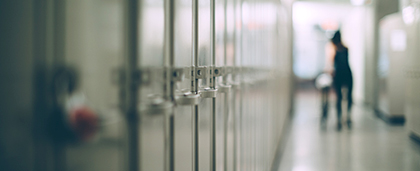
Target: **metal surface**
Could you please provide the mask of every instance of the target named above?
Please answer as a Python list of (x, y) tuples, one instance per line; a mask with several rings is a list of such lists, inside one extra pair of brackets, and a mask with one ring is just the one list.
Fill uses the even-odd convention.
[[(35, 0), (34, 4), (36, 17), (24, 13), (35, 25), (35, 42), (41, 44), (34, 46), (22, 47), (22, 52), (30, 54), (36, 46), (36, 58), (22, 65), (21, 57), (4, 62), (1, 69), (17, 78), (2, 75), (7, 85), (1, 85), (2, 91), (17, 86), (28, 90), (10, 90), (25, 98), (25, 106), (35, 105), (36, 115), (32, 116), (29, 108), (18, 112), (8, 107), (1, 122), (16, 133), (24, 133), (26, 142), (20, 142), (11, 136), (1, 140), (1, 148), (6, 150), (0, 157), (15, 153), (20, 156), (28, 156), (21, 163), (35, 163), (35, 170), (77, 170), (81, 171), (96, 170), (167, 170), (238, 171), (267, 170), (272, 162), (278, 140), (282, 138), (277, 130), (286, 120), (277, 119), (288, 115), (290, 100), (285, 95), (290, 89), (280, 90), (290, 81), (279, 76), (291, 74), (280, 69), (279, 63), (290, 56), (272, 53), (282, 45), (274, 42), (278, 39), (274, 26), (280, 22), (269, 17), (283, 9), (278, 8), (279, 1), (271, 0), (210, 0), (174, 1), (112, 0), (100, 1), (94, 0), (74, 1), (68, 0), (57, 2), (50, 0)], [(64, 109), (69, 103), (88, 106), (99, 119), (98, 130), (91, 141), (56, 143), (49, 138), (51, 132), (57, 130), (46, 126), (54, 108)], [(49, 88), (55, 68), (73, 68), (80, 77), (80, 86), (63, 100), (63, 105), (49, 104), (52, 98)], [(3, 99), (1, 105), (19, 106), (17, 98)], [(19, 166), (12, 162), (8, 170), (32, 170), (27, 166)], [(25, 78), (36, 81), (35, 87), (21, 85), (34, 85), (29, 81), (21, 82), (23, 70)], [(5, 10), (13, 16), (21, 16), (22, 11)], [(27, 130), (33, 127), (22, 123), (34, 123), (34, 134)], [(65, 119), (71, 111), (59, 110)], [(28, 70), (32, 67), (36, 67), (34, 77)], [(20, 8), (15, 3), (13, 9), (25, 9), (30, 7)], [(7, 131), (0, 130), (1, 135), (9, 135)], [(16, 148), (29, 143), (28, 147)], [(12, 125), (26, 125), (18, 128)], [(6, 67), (9, 62), (13, 69)], [(30, 23), (26, 28), (33, 28)], [(15, 56), (14, 52), (7, 55)], [(11, 48), (16, 51), (21, 48)]]
[[(418, 45), (420, 41), (420, 34), (419, 30), (420, 26), (420, 15), (416, 12), (412, 12), (409, 16), (413, 18), (413, 22), (407, 24), (407, 49), (408, 53), (405, 65), (406, 65), (406, 82), (405, 105), (405, 112), (407, 116), (408, 126), (410, 131), (413, 136), (420, 137), (420, 121), (419, 106), (420, 98), (418, 90), (420, 86), (420, 70), (419, 72), (420, 61), (418, 57), (419, 51)], [(412, 1), (412, 3), (405, 8), (411, 8), (415, 11), (420, 11), (420, 3), (417, 1)]]
[(218, 90), (219, 89), (213, 89), (207, 88), (199, 91), (201, 97), (204, 98), (216, 98)]
[[(237, 156), (238, 150), (238, 143), (237, 122), (237, 104), (235, 99), (234, 101), (232, 101), (232, 109), (233, 119), (232, 123), (233, 131), (233, 171), (238, 171), (237, 166), (238, 160), (237, 162), (238, 154)], [(237, 18), (238, 0), (234, 0), (233, 4), (234, 12), (233, 21), (234, 25), (233, 32), (233, 45), (234, 49), (233, 56), (234, 66), (238, 66), (237, 54), (236, 52), (238, 51), (236, 41), (237, 43), (237, 36), (236, 38), (237, 32)], [(236, 91), (239, 86), (239, 81), (237, 73), (233, 74), (232, 73), (233, 81), (232, 79), (233, 84), (231, 86), (234, 90), (233, 94), (232, 95), (234, 99), (237, 95), (237, 91)], [(239, 7), (242, 7), (241, 3), (239, 3)]]
[(184, 105), (189, 106), (194, 105), (198, 105), (199, 103), (200, 94), (186, 93), (182, 94), (184, 95), (179, 95), (175, 97), (176, 104), (179, 105)]
[[(211, 26), (210, 33), (210, 43), (211, 41), (210, 53), (212, 73), (212, 77), (210, 79), (210, 87), (214, 90), (216, 90), (216, 79), (214, 69), (216, 65), (216, 21), (215, 23), (216, 17), (216, 0), (210, 0), (210, 28)], [(216, 99), (215, 96), (212, 100), (212, 113), (210, 121), (210, 163), (209, 170), (212, 171), (216, 171)]]
[[(175, 87), (176, 81), (182, 81), (184, 74), (179, 70), (174, 69), (175, 52), (175, 37), (174, 33), (175, 27), (175, 14), (176, 16), (175, 7), (175, 2), (172, 0), (165, 0), (164, 10), (165, 16), (165, 60), (165, 67), (172, 68), (165, 73), (166, 79), (166, 85), (165, 90), (166, 100), (171, 102), (175, 101)], [(171, 171), (175, 170), (174, 164), (175, 164), (174, 157), (175, 150), (174, 141), (174, 126), (175, 122), (174, 117), (174, 112), (172, 109), (170, 113), (165, 114), (165, 150), (165, 171)], [(170, 107), (173, 109), (173, 106)]]
[(128, 51), (127, 58), (126, 62), (127, 62), (124, 66), (126, 70), (126, 74), (125, 91), (124, 96), (126, 97), (124, 100), (124, 107), (123, 109), (127, 116), (128, 130), (128, 148), (129, 154), (128, 159), (129, 163), (128, 165), (130, 171), (138, 171), (141, 167), (138, 161), (142, 161), (139, 154), (141, 139), (140, 141), (139, 122), (140, 118), (137, 109), (139, 89), (139, 86), (135, 79), (134, 75), (138, 69), (139, 43), (139, 37), (141, 28), (140, 21), (140, 5), (139, 0), (128, 0), (126, 6), (127, 4), (127, 41)]
[[(224, 169), (222, 170), (227, 171), (228, 169), (228, 129), (229, 123), (228, 125), (229, 119), (229, 100), (229, 95), (228, 93), (230, 89), (230, 86), (226, 84), (228, 84), (228, 75), (226, 74), (221, 78), (223, 78), (223, 82), (221, 82), (225, 85), (219, 86), (219, 88), (220, 92), (224, 93), (224, 98), (225, 102), (223, 114), (224, 116), (224, 121), (223, 119), (224, 124), (223, 129), (224, 127), (224, 133), (223, 156), (223, 165)], [(228, 14), (227, 16), (228, 8), (228, 0), (224, 0), (224, 7), (223, 5), (224, 11), (224, 23), (223, 42), (224, 61), (224, 65), (227, 66), (228, 57), (227, 53), (228, 35)]]
[[(198, 104), (193, 105), (192, 120), (192, 145), (193, 143), (192, 148), (193, 158), (192, 167), (194, 171), (198, 171), (199, 169), (199, 114), (199, 108)], [(192, 34), (193, 41), (192, 42), (192, 54), (193, 62), (192, 67), (199, 67), (198, 55), (199, 33), (199, 0), (192, 0), (192, 23), (193, 27)], [(198, 80), (197, 75), (198, 75), (197, 71), (199, 70), (194, 70), (194, 73), (192, 78), (191, 79), (192, 85), (191, 89), (192, 93), (198, 95)]]

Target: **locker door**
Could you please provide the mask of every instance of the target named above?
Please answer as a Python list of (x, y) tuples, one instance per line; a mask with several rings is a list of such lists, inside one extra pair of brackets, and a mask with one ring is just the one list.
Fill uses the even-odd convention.
[(179, 1), (164, 0), (154, 1), (120, 0), (68, 0), (58, 6), (63, 10), (56, 9), (57, 13), (61, 12), (57, 25), (59, 30), (56, 34), (59, 45), (56, 49), (55, 65), (71, 70), (77, 77), (78, 83), (74, 91), (66, 95), (65, 102), (68, 112), (85, 105), (98, 120), (97, 130), (89, 140), (80, 139), (60, 146), (58, 151), (60, 168), (68, 170), (242, 170), (268, 170), (271, 166), (279, 137), (278, 130), (284, 121), (280, 119), (288, 103), (280, 104), (288, 98), (279, 96), (285, 92), (278, 91), (288, 82), (278, 77), (281, 60), (278, 49), (279, 40), (277, 11), (279, 2), (272, 1), (242, 0), (207, 0)]
[[(166, 86), (168, 83), (165, 77), (166, 72), (165, 68), (169, 65), (164, 53), (165, 51), (164, 46), (165, 36), (164, 32), (165, 26), (165, 17), (164, 0), (159, 0), (157, 1), (140, 1), (140, 21), (141, 21), (139, 30), (141, 30), (139, 41), (140, 42), (139, 49), (139, 64), (141, 72), (148, 75), (147, 83), (141, 85), (139, 97), (140, 117), (141, 122), (139, 127), (140, 135), (140, 158), (139, 162), (140, 166), (140, 170), (164, 170), (166, 159), (165, 157), (167, 148), (164, 141), (168, 141), (165, 136), (167, 132), (165, 132), (166, 124), (166, 116), (171, 114), (172, 106), (172, 102), (170, 102), (166, 94)], [(155, 109), (156, 106), (160, 106), (160, 110)]]
[[(237, 89), (234, 74), (233, 72), (220, 77), (216, 84), (222, 93), (220, 95), (216, 100), (216, 108), (218, 112), (216, 119), (218, 127), (218, 143), (215, 147), (219, 147), (215, 154), (220, 154), (218, 157), (217, 170), (234, 170), (234, 153), (235, 149), (234, 142), (234, 125), (235, 121), (234, 108), (235, 102), (234, 97), (234, 93)], [(215, 9), (218, 10), (216, 18), (217, 23), (216, 35), (220, 36), (216, 47), (219, 48), (219, 54), (216, 54), (216, 66), (221, 66), (225, 68), (225, 70), (229, 68), (233, 68), (236, 66), (235, 55), (237, 50), (235, 44), (236, 23), (235, 16), (235, 5), (236, 1), (232, 0), (219, 1), (217, 8)], [(224, 90), (228, 88), (228, 91)]]
[[(175, 142), (175, 170), (192, 170), (194, 157), (193, 156), (193, 130), (194, 123), (193, 116), (195, 113), (193, 110), (193, 104), (186, 104), (184, 105), (178, 105), (175, 107), (174, 118), (175, 126), (174, 124)], [(175, 1), (175, 39), (174, 37), (175, 45), (175, 67), (186, 68), (191, 67), (193, 62), (192, 57), (192, 1)], [(176, 94), (180, 95), (183, 93), (191, 92), (191, 86), (192, 80), (189, 73), (185, 73), (187, 77), (182, 81), (177, 83), (176, 88)]]
[[(151, 0), (36, 0), (27, 4), (7, 3), (5, 12), (11, 16), (10, 23), (22, 23), (5, 30), (4, 35), (11, 34), (10, 49), (5, 54), (16, 58), (3, 60), (6, 82), (3, 91), (24, 97), (5, 97), (2, 101), (10, 106), (5, 108), (4, 125), (14, 131), (25, 133), (8, 135), (1, 145), (5, 149), (6, 167), (15, 168), (32, 168), (12, 161), (16, 158), (22, 158), (22, 162), (31, 165), (33, 160), (33, 170), (76, 170), (80, 171), (95, 170), (111, 171), (118, 170), (195, 170), (211, 171), (218, 170), (270, 170), (277, 144), (281, 137), (280, 130), (284, 124), (290, 101), (288, 91), (290, 87), (290, 57), (281, 53), (280, 41), (282, 31), (276, 12), (284, 10), (277, 7), (280, 1), (270, 0)], [(418, 82), (413, 79), (408, 90), (413, 91)], [(1, 135), (10, 134), (6, 131), (0, 131)], [(24, 9), (30, 12), (12, 12)], [(18, 105), (25, 109), (12, 109)], [(414, 102), (419, 101), (414, 97), (409, 97)]]
[[(198, 113), (199, 118), (198, 121), (198, 131), (199, 135), (198, 140), (199, 145), (198, 149), (198, 155), (199, 159), (198, 163), (200, 171), (210, 171), (211, 159), (210, 161), (211, 155), (212, 126), (213, 106), (213, 98), (208, 96), (201, 96)], [(211, 23), (210, 18), (211, 2), (207, 0), (198, 0), (198, 56), (198, 67), (204, 67), (202, 66), (208, 67), (212, 65), (211, 48)], [(211, 77), (207, 77), (199, 80), (199, 91), (202, 92), (211, 87), (210, 81)]]
[[(195, 67), (195, 70), (185, 76), (188, 78), (177, 84), (177, 90), (178, 98), (175, 113), (175, 170), (206, 170), (215, 169), (219, 170), (223, 168), (223, 159), (225, 147), (224, 126), (225, 115), (226, 111), (222, 104), (226, 102), (224, 93), (220, 88), (217, 97), (204, 95), (212, 92), (208, 89), (215, 86), (210, 82), (215, 81), (209, 76), (213, 66), (223, 67), (223, 63), (217, 65), (217, 60), (224, 60), (224, 55), (217, 55), (213, 61), (214, 55), (213, 48), (220, 49), (224, 49), (224, 44), (223, 37), (224, 29), (223, 25), (218, 26), (224, 22), (224, 16), (218, 16), (217, 21), (222, 22), (215, 25), (211, 24), (213, 15), (218, 14), (211, 12), (214, 4), (219, 5), (216, 9), (224, 11), (223, 1), (210, 1), (198, 0), (191, 3), (188, 1), (179, 1), (176, 6), (175, 45), (175, 67)], [(197, 93), (201, 94), (197, 104), (183, 104), (178, 102), (183, 100), (184, 96), (192, 96)], [(215, 40), (223, 40), (217, 43), (217, 47), (210, 44)], [(211, 33), (213, 27), (220, 29), (215, 34)], [(206, 71), (207, 76), (200, 76), (200, 72)], [(212, 36), (216, 36), (223, 39), (214, 39)], [(228, 89), (225, 88), (226, 94)], [(212, 157), (217, 154), (216, 158)]]
[(81, 84), (78, 90), (85, 95), (88, 102), (98, 110), (102, 120), (100, 130), (102, 134), (95, 142), (66, 147), (66, 168), (72, 170), (165, 170), (165, 128), (165, 115), (171, 112), (172, 103), (167, 101), (165, 92), (167, 83), (165, 69), (167, 62), (164, 56), (164, 1), (140, 1), (106, 0), (72, 1), (68, 0), (65, 5), (66, 10), (65, 21), (65, 52), (64, 62), (66, 66), (74, 67), (80, 76)]
[[(62, 29), (55, 34), (56, 38), (63, 38), (56, 42), (57, 50), (59, 55), (55, 56), (55, 63), (56, 67), (66, 70), (70, 67), (76, 81), (75, 90), (71, 93), (65, 94), (65, 116), (69, 123), (70, 127), (75, 124), (86, 124), (85, 127), (94, 127), (95, 131), (88, 137), (77, 138), (60, 143), (60, 149), (56, 149), (56, 153), (60, 153), (57, 157), (62, 160), (57, 169), (62, 170), (123, 170), (126, 157), (124, 147), (126, 144), (126, 126), (124, 120), (124, 115), (121, 111), (119, 86), (115, 84), (112, 76), (114, 71), (122, 66), (124, 58), (124, 5), (123, 1), (115, 0), (66, 0), (68, 1), (56, 2), (54, 10), (59, 17), (55, 26)], [(79, 111), (79, 115), (71, 112), (75, 110), (82, 110), (92, 111), (93, 117), (87, 114)], [(81, 132), (85, 131), (82, 125)], [(57, 80), (57, 85), (61, 80)], [(59, 54), (60, 50), (63, 54)]]
[[(227, 164), (225, 160), (225, 150), (227, 150), (225, 147), (225, 131), (227, 131), (225, 128), (226, 124), (225, 122), (228, 115), (226, 109), (228, 109), (226, 98), (229, 94), (225, 92), (226, 93), (219, 93), (215, 101), (215, 125), (215, 170), (225, 170), (225, 164)], [(226, 21), (225, 23), (226, 15), (226, 0), (215, 1), (215, 28), (216, 43), (215, 48), (215, 60), (214, 65), (218, 67), (225, 67), (225, 43), (227, 39), (225, 33), (225, 29)], [(218, 89), (220, 89), (220, 85), (223, 80), (223, 76), (216, 78), (215, 84)]]
[(243, 102), (241, 109), (242, 113), (240, 126), (241, 130), (240, 136), (241, 142), (240, 147), (241, 151), (241, 170), (267, 170), (271, 169), (280, 136), (279, 132), (285, 120), (280, 118), (286, 116), (287, 112), (283, 112), (288, 109), (288, 104), (287, 89), (284, 93), (285, 85), (290, 82), (280, 75), (286, 68), (288, 64), (283, 61), (289, 57), (281, 53), (284, 49), (281, 45), (280, 41), (282, 36), (279, 27), (284, 27), (279, 16), (282, 11), (278, 2), (274, 1), (267, 1), (245, 0), (242, 5), (242, 21), (243, 23), (241, 31), (242, 36), (241, 41), (242, 42), (241, 61), (242, 68), (246, 70), (242, 72), (242, 77), (241, 98)]

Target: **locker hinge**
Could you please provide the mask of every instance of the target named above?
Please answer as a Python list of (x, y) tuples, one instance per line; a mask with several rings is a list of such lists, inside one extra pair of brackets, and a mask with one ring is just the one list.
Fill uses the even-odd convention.
[(195, 77), (197, 79), (205, 79), (210, 77), (211, 75), (211, 71), (209, 66), (201, 66), (197, 67), (185, 67), (184, 70), (186, 73), (190, 73), (185, 75), (186, 77), (186, 78), (190, 79)]

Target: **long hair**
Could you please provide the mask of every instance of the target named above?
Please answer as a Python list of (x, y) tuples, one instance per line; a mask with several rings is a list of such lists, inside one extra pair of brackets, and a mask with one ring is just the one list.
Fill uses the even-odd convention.
[(339, 29), (334, 35), (332, 39), (331, 40), (331, 41), (335, 47), (336, 49), (336, 50), (340, 51), (348, 48), (344, 46), (341, 39), (341, 33)]

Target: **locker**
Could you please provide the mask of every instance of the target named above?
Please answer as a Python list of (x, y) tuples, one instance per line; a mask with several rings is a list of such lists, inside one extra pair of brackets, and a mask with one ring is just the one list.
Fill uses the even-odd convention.
[(405, 120), (404, 113), (404, 105), (405, 93), (401, 93), (401, 90), (405, 89), (405, 83), (404, 70), (400, 69), (404, 67), (407, 54), (407, 35), (404, 23), (401, 14), (389, 14), (381, 20), (380, 31), (380, 43), (378, 65), (379, 88), (378, 97), (378, 103), (376, 109), (377, 111), (387, 122), (395, 124), (403, 124)]
[(419, 16), (416, 12), (419, 8), (417, 1), (411, 1), (403, 10), (403, 19), (407, 26), (407, 35), (409, 35), (407, 41), (407, 52), (408, 50), (407, 60), (405, 61), (406, 75), (405, 106), (405, 111), (407, 119), (408, 129), (410, 134), (415, 137), (420, 137), (420, 124), (419, 104), (420, 100), (418, 96), (418, 92), (417, 88), (419, 85), (420, 81), (418, 76), (419, 72), (418, 70), (420, 62), (418, 56), (417, 57), (418, 51), (417, 44), (420, 39), (418, 29), (419, 31)]
[(53, 150), (58, 151), (54, 156), (56, 160), (56, 169), (63, 170), (122, 170), (125, 157), (124, 153), (124, 147), (127, 143), (125, 134), (126, 130), (126, 126), (123, 115), (119, 107), (120, 103), (119, 96), (119, 87), (114, 84), (111, 76), (112, 72), (123, 64), (123, 57), (124, 51), (122, 46), (124, 33), (123, 28), (123, 12), (124, 4), (120, 1), (100, 1), (90, 0), (88, 1), (71, 1), (55, 2), (54, 13), (63, 13), (62, 16), (56, 16), (62, 23), (56, 23), (56, 27), (60, 27), (62, 30), (57, 31), (56, 36), (62, 36), (62, 39), (55, 42), (56, 49), (61, 48), (61, 53), (54, 57), (55, 62), (54, 67), (73, 68), (78, 84), (74, 93), (68, 95), (70, 99), (66, 99), (66, 105), (79, 105), (74, 103), (81, 103), (91, 109), (99, 119), (96, 134), (94, 138), (85, 142), (77, 140), (74, 142), (59, 142), (55, 143), (58, 148)]
[[(36, 73), (30, 76), (29, 71), (22, 75), (36, 82), (25, 87), (31, 91), (23, 92), (21, 96), (34, 97), (26, 103), (35, 106), (34, 110), (28, 109), (28, 116), (22, 116), (32, 123), (33, 133), (28, 133), (27, 144), (34, 144), (21, 154), (28, 166), (8, 165), (9, 170), (76, 170), (80, 171), (97, 170), (143, 170), (192, 170), (197, 171), (232, 170), (271, 170), (277, 153), (277, 146), (283, 138), (282, 133), (290, 111), (292, 84), (291, 46), (288, 41), (291, 37), (291, 27), (286, 7), (276, 0), (177, 0), (144, 1), (140, 0), (38, 0), (33, 2), (33, 20), (34, 36), (32, 45), (37, 53), (28, 56), (32, 61), (27, 63)], [(28, 66), (22, 65), (9, 72), (18, 73)], [(11, 151), (0, 155), (1, 159), (17, 151)], [(9, 141), (1, 144), (2, 149), (11, 145)], [(11, 116), (5, 120), (15, 121)], [(11, 82), (18, 85), (22, 82)]]

